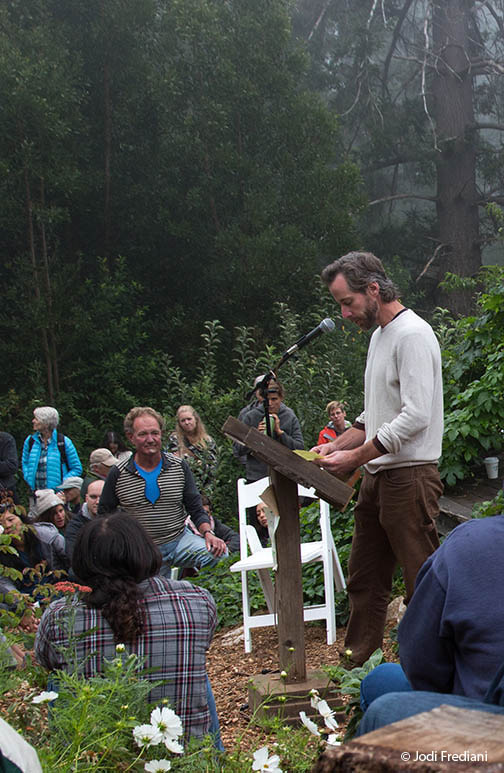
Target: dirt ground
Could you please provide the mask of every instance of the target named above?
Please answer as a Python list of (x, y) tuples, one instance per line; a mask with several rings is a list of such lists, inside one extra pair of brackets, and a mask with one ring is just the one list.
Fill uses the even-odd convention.
[[(248, 682), (251, 677), (261, 673), (265, 669), (273, 671), (278, 669), (277, 651), (278, 643), (276, 628), (264, 628), (252, 630), (252, 653), (245, 654), (243, 640), (226, 647), (223, 642), (231, 629), (222, 629), (214, 637), (207, 661), (207, 668), (215, 697), (221, 728), (222, 740), (227, 749), (231, 749), (239, 735), (245, 731), (246, 740), (255, 748), (264, 736), (261, 730), (249, 727), (250, 713), (248, 709)], [(337, 629), (337, 642), (329, 647), (326, 642), (325, 625), (307, 624), (305, 628), (305, 648), (307, 669), (318, 669), (322, 665), (337, 665), (340, 661), (339, 651), (343, 648), (345, 630), (342, 626)], [(387, 636), (383, 650), (387, 660), (397, 660), (397, 656)]]

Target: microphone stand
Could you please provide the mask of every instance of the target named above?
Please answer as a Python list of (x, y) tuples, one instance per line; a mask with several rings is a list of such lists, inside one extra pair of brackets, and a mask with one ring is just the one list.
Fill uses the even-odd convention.
[(259, 390), (263, 399), (264, 411), (266, 426), (266, 434), (272, 438), (273, 434), (271, 426), (269, 409), (267, 396), (269, 384), (272, 380), (276, 380), (276, 371), (289, 359), (297, 353), (297, 349), (292, 348), (286, 351), (282, 356), (278, 363), (272, 369), (267, 372), (263, 379), (250, 394), (251, 395), (255, 391)]
[(267, 396), (269, 383), (277, 377), (272, 370), (269, 370), (264, 377), (260, 384), (256, 387), (256, 391), (259, 390), (263, 400), (264, 411), (266, 426), (266, 433), (271, 439), (273, 436), (270, 419), (270, 416)]

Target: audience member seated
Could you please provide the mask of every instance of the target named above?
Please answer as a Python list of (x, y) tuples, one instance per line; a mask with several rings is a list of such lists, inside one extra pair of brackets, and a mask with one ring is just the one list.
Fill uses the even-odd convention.
[[(267, 507), (265, 503), (261, 502), (255, 506), (255, 517), (258, 525), (254, 524), (262, 546), (265, 547), (269, 538), (268, 524), (267, 522), (266, 511)], [(253, 508), (247, 508), (250, 510)]]
[(39, 490), (35, 492), (35, 523), (46, 523), (54, 525), (57, 529), (60, 535), (64, 536), (67, 525), (71, 517), (57, 494), (51, 489), (45, 490)]
[(62, 484), (56, 487), (56, 491), (63, 492), (65, 499), (65, 507), (69, 513), (70, 517), (79, 511), (81, 507), (81, 489), (84, 481), (81, 477), (77, 476), (65, 479)]
[[(79, 512), (71, 520), (67, 527), (65, 535), (65, 549), (68, 562), (71, 568), (72, 564), (72, 557), (75, 543), (78, 535), (83, 526), (89, 522), (92, 518), (96, 517), (101, 494), (105, 482), (101, 479), (91, 480), (88, 486), (84, 502)], [(72, 578), (74, 571), (70, 570)]]
[(127, 447), (121, 436), (117, 432), (110, 430), (105, 433), (103, 443), (103, 447), (111, 451), (117, 462), (121, 461), (130, 457), (132, 452)]
[(56, 428), (59, 422), (59, 415), (56, 409), (47, 406), (34, 409), (32, 423), (34, 432), (26, 438), (23, 446), (22, 459), (22, 467), (24, 479), (32, 492), (39, 489), (54, 489), (69, 477), (81, 476), (82, 467), (78, 454), (70, 438), (58, 432)]
[(186, 460), (190, 467), (196, 482), (199, 491), (210, 496), (213, 490), (218, 461), (217, 448), (215, 442), (208, 433), (197, 411), (191, 405), (182, 405), (177, 409), (175, 430), (169, 437), (167, 450), (179, 457)]
[[(203, 508), (206, 512), (209, 518), (210, 525), (212, 530), (215, 535), (225, 542), (230, 554), (240, 551), (240, 538), (239, 534), (226, 525), (212, 514), (212, 505), (210, 500), (204, 493), (201, 497)], [(195, 534), (200, 534), (189, 517), (187, 524)]]
[(136, 519), (113, 513), (107, 517), (92, 520), (79, 532), (73, 555), (73, 567), (79, 582), (93, 589), (73, 605), (74, 637), (70, 644), (68, 602), (64, 599), (53, 602), (44, 613), (40, 621), (35, 642), (35, 651), (38, 662), (51, 671), (57, 669), (70, 670), (76, 648), (76, 661), (87, 678), (103, 672), (103, 659), (116, 657), (116, 644), (124, 643), (127, 651), (146, 659), (144, 678), (164, 682), (152, 690), (149, 699), (153, 704), (168, 698), (171, 708), (180, 716), (186, 736), (202, 737), (210, 731), (216, 734), (219, 746), (217, 714), (206, 670), (206, 656), (216, 625), (216, 606), (209, 592), (184, 581), (173, 581), (160, 576), (161, 553)]
[(16, 474), (19, 466), (17, 450), (15, 439), (10, 433), (0, 431), (0, 490), (4, 495), (11, 496), (15, 503), (19, 502), (16, 486)]
[[(462, 696), (480, 701), (484, 699), (494, 676), (502, 663), (504, 648), (504, 599), (501, 589), (504, 582), (504, 565), (501, 554), (504, 543), (504, 514), (493, 517), (468, 521), (451, 532), (444, 542), (424, 563), (418, 574), (413, 595), (398, 629), (399, 650), (401, 665), (389, 663), (377, 667), (363, 681), (361, 687), (361, 705), (365, 711), (379, 696), (389, 693), (416, 691)], [(408, 704), (415, 699), (407, 698)]]
[(329, 417), (329, 421), (325, 427), (320, 432), (318, 438), (317, 445), (325, 444), (333, 441), (347, 429), (351, 427), (351, 423), (345, 419), (346, 413), (343, 402), (337, 401), (330, 401), (326, 407), (326, 411)]
[[(125, 511), (124, 518), (133, 517), (138, 519), (160, 549), (163, 559), (163, 571), (170, 571), (172, 567), (191, 567), (214, 566), (227, 552), (226, 544), (213, 534), (190, 468), (187, 462), (173, 454), (162, 452), (162, 437), (165, 424), (163, 416), (149, 406), (131, 408), (124, 421), (124, 429), (129, 441), (135, 448), (133, 456), (113, 467), (106, 480), (99, 504), (99, 515), (120, 508)], [(194, 534), (185, 524), (188, 514), (199, 531), (199, 536)]]
[[(0, 552), (0, 563), (5, 567), (14, 568), (23, 574), (22, 579), (12, 579), (0, 574), (0, 593), (4, 594), (14, 590), (29, 594), (36, 592), (36, 586), (57, 581), (54, 570), (67, 570), (67, 564), (64, 539), (52, 523), (30, 523), (21, 507), (8, 505), (0, 505), (0, 523), (6, 534), (13, 535), (12, 545), (19, 555)], [(41, 562), (45, 562), (44, 574), (40, 577), (34, 577), (30, 570), (38, 566)]]
[(85, 497), (89, 483), (93, 480), (105, 480), (113, 466), (119, 463), (117, 459), (108, 448), (99, 448), (92, 451), (89, 458), (89, 471), (84, 480), (81, 489), (81, 498)]
[[(304, 449), (304, 443), (300, 425), (298, 420), (293, 411), (282, 402), (284, 395), (283, 386), (278, 382), (271, 381), (268, 387), (267, 396), (270, 415), (274, 420), (273, 438), (291, 449)], [(248, 484), (268, 475), (268, 468), (266, 464), (255, 457), (247, 449), (246, 466), (246, 478)], [(243, 416), (242, 421), (249, 426), (257, 428), (261, 432), (265, 432), (265, 421), (264, 406), (261, 404), (250, 410)], [(247, 519), (256, 528), (260, 541), (263, 546), (267, 545), (268, 532), (258, 523), (255, 508), (247, 508)]]
[(0, 769), (1, 773), (43, 773), (36, 750), (9, 724), (4, 719), (0, 718)]
[(496, 714), (504, 715), (504, 664), (499, 669), (491, 683), (483, 700), (460, 695), (422, 691), (390, 692), (377, 697), (368, 708), (359, 724), (356, 736), (360, 736), (364, 734), (423, 712), (427, 712), (444, 705), (452, 706), (463, 709), (482, 711)]

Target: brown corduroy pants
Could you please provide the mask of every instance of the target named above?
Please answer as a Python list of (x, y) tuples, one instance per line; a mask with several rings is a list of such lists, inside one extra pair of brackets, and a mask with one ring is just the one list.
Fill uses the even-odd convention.
[(401, 566), (406, 588), (406, 604), (413, 593), (416, 576), (423, 563), (439, 546), (435, 520), (439, 513), (438, 501), (443, 489), (436, 464), (429, 464), (385, 470), (374, 474), (365, 472), (355, 510), (355, 524), (349, 566), (348, 592), (350, 601), (350, 616), (346, 634), (345, 647), (352, 650), (352, 660), (361, 664), (378, 648), (382, 646), (384, 629), (394, 572), (397, 565)]

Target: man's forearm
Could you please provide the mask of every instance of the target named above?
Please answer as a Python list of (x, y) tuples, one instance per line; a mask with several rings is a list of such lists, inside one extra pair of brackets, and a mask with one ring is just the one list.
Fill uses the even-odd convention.
[[(380, 456), (383, 455), (383, 451), (378, 448), (372, 440), (370, 440), (356, 447), (351, 447), (348, 449), (352, 456), (352, 460), (355, 469)], [(347, 449), (339, 449), (343, 451)]]
[(365, 442), (365, 431), (354, 427), (351, 427), (336, 438), (333, 442), (333, 450), (347, 450), (356, 448), (363, 445)]

